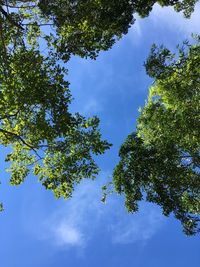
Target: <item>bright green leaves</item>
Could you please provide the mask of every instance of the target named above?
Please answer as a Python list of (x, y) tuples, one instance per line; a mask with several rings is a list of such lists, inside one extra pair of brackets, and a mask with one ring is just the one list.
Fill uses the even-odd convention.
[(8, 170), (11, 174), (10, 181), (12, 185), (17, 185), (21, 184), (30, 172), (39, 177), (39, 179), (46, 188), (52, 190), (56, 197), (64, 196), (66, 198), (70, 197), (75, 185), (85, 178), (94, 178), (98, 173), (98, 167), (93, 159), (93, 155), (103, 154), (110, 146), (107, 142), (102, 140), (99, 130), (99, 120), (95, 117), (87, 120), (79, 114), (71, 114), (67, 108), (71, 102), (71, 97), (65, 77), (66, 72), (64, 68), (54, 62), (56, 61), (53, 55), (50, 57), (43, 57), (38, 50), (20, 47), (9, 54), (8, 69), (7, 76), (0, 75), (1, 82), (0, 117), (0, 132), (1, 144), (5, 146), (11, 145), (13, 151), (7, 156), (6, 161), (12, 162)]
[[(76, 30), (74, 27), (71, 33), (67, 21), (73, 18), (69, 17), (66, 22), (66, 10), (60, 7), (61, 2), (54, 2), (50, 14), (43, 14), (35, 1), (21, 1), (9, 1), (9, 8), (5, 9), (4, 5), (0, 11), (0, 127), (0, 143), (4, 146), (9, 146), (13, 149), (5, 159), (11, 164), (8, 170), (11, 174), (10, 183), (15, 186), (23, 183), (28, 174), (32, 173), (37, 176), (45, 187), (53, 191), (56, 197), (70, 197), (74, 188), (82, 179), (89, 178), (94, 179), (98, 173), (99, 169), (93, 158), (94, 155), (103, 154), (111, 145), (106, 141), (102, 140), (99, 128), (99, 121), (97, 117), (86, 119), (79, 114), (73, 114), (69, 112), (69, 106), (71, 102), (71, 95), (69, 89), (69, 84), (66, 80), (67, 70), (57, 62), (62, 63), (61, 59), (66, 53), (69, 58), (71, 54), (79, 54), (79, 38), (71, 40), (74, 49), (68, 49), (71, 45), (69, 36), (77, 31), (85, 32), (82, 40), (91, 45), (82, 49), (88, 52), (81, 55), (83, 56), (94, 51), (99, 44), (92, 44), (95, 30), (85, 21), (85, 14), (80, 21), (78, 17), (72, 27), (78, 26)], [(68, 48), (60, 53), (62, 40)], [(42, 31), (43, 26), (49, 27), (53, 22), (56, 33), (52, 27)], [(54, 11), (60, 17), (54, 20)], [(66, 8), (69, 2), (62, 1)], [(83, 39), (88, 36), (87, 42)], [(102, 50), (98, 46), (98, 51)]]
[(35, 159), (35, 156), (29, 153), (29, 150), (24, 148), (20, 143), (17, 143), (12, 147), (14, 151), (6, 156), (6, 161), (11, 162), (13, 162), (10, 167), (10, 168), (6, 170), (11, 173), (10, 184), (13, 185), (19, 185), (24, 182), (25, 179), (28, 175), (30, 171), (30, 167), (33, 163)]
[(70, 197), (72, 193), (73, 187), (77, 184), (82, 180), (86, 178), (94, 178), (98, 174), (99, 170), (96, 164), (93, 159), (93, 154), (101, 154), (111, 146), (105, 141), (101, 141), (101, 136), (98, 130), (98, 126), (99, 122), (96, 118), (90, 120), (90, 126), (86, 128), (85, 126), (86, 120), (78, 114), (73, 118), (74, 124), (69, 131), (67, 135), (60, 140), (52, 142), (49, 146), (45, 153), (45, 157), (43, 161), (43, 168), (39, 172), (39, 178), (42, 182), (45, 187), (54, 191), (56, 197), (64, 196), (66, 198)]
[[(86, 120), (78, 114), (72, 118), (72, 124), (62, 135), (51, 139), (53, 140), (45, 140), (44, 144), (38, 145), (38, 149), (35, 148), (31, 149), (25, 145), (23, 150), (13, 152), (7, 157), (7, 161), (11, 161), (12, 163), (9, 171), (11, 172), (11, 183), (16, 185), (22, 182), (32, 168), (33, 175), (37, 175), (44, 186), (53, 191), (56, 197), (64, 196), (66, 198), (71, 196), (74, 186), (82, 180), (86, 178), (95, 178), (99, 170), (93, 159), (93, 154), (101, 154), (111, 146), (106, 141), (102, 141), (98, 128), (99, 121), (96, 117), (89, 121), (89, 127), (85, 128)], [(22, 144), (18, 145), (18, 149), (22, 148)]]
[[(64, 75), (62, 68), (58, 65), (52, 64), (49, 58), (45, 59), (40, 55), (38, 51), (30, 50), (26, 50), (23, 48), (16, 51), (9, 56), (9, 75), (6, 80), (2, 74), (1, 80), (2, 90), (1, 89), (2, 96), (0, 104), (0, 110), (2, 110), (2, 118), (4, 118), (2, 125), (4, 130), (10, 131), (23, 137), (29, 136), (29, 142), (37, 146), (38, 141), (50, 138), (54, 135), (56, 136), (60, 126), (63, 122), (63, 117), (66, 121), (69, 115), (67, 111), (67, 107), (70, 102), (70, 94), (67, 87), (68, 83), (63, 79)], [(57, 124), (56, 125), (55, 129), (52, 128), (51, 123)]]
[(163, 214), (167, 216), (171, 213), (182, 223), (185, 233), (191, 235), (199, 232), (200, 228), (199, 222), (200, 208), (200, 111), (200, 74), (199, 70), (200, 62), (200, 48), (199, 37), (196, 43), (192, 45), (185, 43), (185, 46), (179, 50), (179, 58), (175, 60), (175, 55), (171, 55), (170, 51), (164, 48), (158, 49), (154, 47), (146, 64), (147, 70), (155, 79), (155, 83), (150, 89), (150, 94), (147, 102), (138, 119), (138, 124), (136, 132), (130, 135), (120, 149), (120, 161), (116, 167), (113, 174), (115, 190), (120, 193), (124, 193), (126, 200), (126, 206), (129, 211), (133, 212), (138, 209), (138, 202), (145, 196), (147, 201), (160, 205), (163, 210)]

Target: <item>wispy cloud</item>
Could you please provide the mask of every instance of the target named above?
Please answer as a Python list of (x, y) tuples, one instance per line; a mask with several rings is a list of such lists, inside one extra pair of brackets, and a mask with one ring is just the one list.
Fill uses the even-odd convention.
[(147, 18), (141, 18), (137, 15), (135, 16), (136, 20), (130, 29), (127, 37), (131, 42), (134, 46), (137, 45), (141, 45), (142, 41), (148, 42), (148, 38), (152, 38), (154, 39), (158, 37), (153, 34), (159, 31), (161, 36), (167, 32), (170, 31), (171, 34), (178, 34), (182, 36), (182, 38), (189, 38), (191, 35), (191, 33), (200, 34), (200, 15), (199, 17), (200, 11), (200, 4), (197, 4), (195, 10), (189, 19), (185, 18), (182, 12), (177, 12), (171, 7), (162, 7), (158, 4), (155, 4), (152, 10)]
[(176, 32), (178, 31), (180, 33), (188, 35), (188, 34), (191, 35), (191, 33), (199, 33), (200, 31), (199, 24), (200, 26), (200, 15), (199, 17), (200, 11), (200, 4), (196, 5), (195, 11), (193, 13), (190, 19), (185, 19), (182, 13), (175, 12), (173, 8), (169, 7), (162, 8), (160, 5), (156, 4), (154, 7), (150, 17), (151, 22), (155, 25), (166, 29), (170, 29)]
[(125, 244), (134, 243), (138, 242), (144, 244), (152, 238), (161, 227), (163, 224), (163, 218), (159, 210), (155, 207), (144, 205), (140, 209), (140, 213), (133, 215), (132, 214), (125, 216), (121, 217), (119, 221), (116, 225), (112, 225), (111, 230), (112, 228), (112, 240), (114, 243), (118, 243)]
[[(43, 225), (46, 226), (42, 229), (46, 232), (45, 239), (51, 240), (53, 244), (63, 247), (68, 247), (72, 246), (81, 247), (85, 247), (94, 234), (96, 228), (98, 228), (100, 220), (104, 211), (104, 207), (100, 201), (101, 193), (101, 187), (100, 183), (96, 183), (91, 181), (87, 181), (84, 183), (82, 183), (71, 199), (67, 201), (57, 210), (51, 214), (47, 221), (45, 221)], [(104, 176), (107, 177), (107, 174)]]
[(135, 45), (139, 44), (141, 40), (142, 36), (142, 18), (138, 17), (140, 16), (136, 14), (134, 17), (135, 17), (135, 21), (131, 28), (130, 28), (128, 36), (129, 40), (131, 40), (132, 44)]
[(121, 200), (122, 199), (115, 196), (109, 198), (108, 202), (105, 206), (100, 202), (101, 192), (101, 186), (105, 181), (105, 177), (109, 177), (107, 173), (103, 173), (102, 181), (88, 183), (83, 183), (76, 192), (71, 200), (67, 202), (61, 207), (50, 215), (42, 231), (46, 232), (44, 239), (51, 240), (54, 245), (64, 248), (75, 247), (84, 248), (89, 245), (90, 242), (99, 235), (103, 228), (106, 240), (107, 238), (107, 242), (119, 243), (123, 244), (134, 243), (143, 244), (149, 241), (153, 237), (163, 224), (162, 216), (159, 210), (149, 205), (142, 205), (139, 213), (135, 215), (127, 213)]
[(82, 114), (86, 116), (90, 116), (95, 114), (101, 111), (103, 110), (101, 109), (103, 109), (101, 105), (97, 99), (96, 100), (93, 96), (93, 98), (88, 99), (86, 103), (84, 105), (81, 111), (81, 115)]

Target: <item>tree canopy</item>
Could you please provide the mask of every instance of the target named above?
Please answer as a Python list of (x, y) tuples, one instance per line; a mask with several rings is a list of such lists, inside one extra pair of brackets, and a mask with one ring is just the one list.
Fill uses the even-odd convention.
[[(44, 38), (48, 43), (49, 47), (56, 50), (58, 57), (64, 60), (68, 60), (71, 54), (94, 58), (98, 55), (99, 51), (111, 48), (115, 41), (123, 35), (127, 33), (129, 28), (134, 21), (134, 14), (137, 13), (143, 17), (148, 16), (155, 3), (165, 6), (172, 6), (175, 10), (184, 12), (185, 16), (189, 17), (194, 9), (195, 4), (199, 0), (147, 0), (119, 0), (76, 0), (78, 1), (70, 0), (35, 0), (31, 1), (27, 0), (2, 0), (0, 3), (0, 11), (2, 24), (6, 23), (7, 27), (15, 34), (10, 42), (16, 44), (16, 36), (20, 35), (28, 41), (29, 45), (35, 43), (36, 45), (36, 38)], [(5, 30), (3, 26), (2, 30)]]
[(138, 202), (144, 198), (148, 201), (158, 204), (163, 209), (163, 214), (167, 216), (173, 213), (176, 218), (181, 221), (184, 230), (186, 234), (191, 235), (200, 231), (200, 134), (200, 38), (196, 37), (196, 43), (191, 45), (186, 41), (182, 47), (179, 47), (179, 58), (176, 54), (172, 54), (167, 48), (153, 46), (151, 53), (146, 63), (147, 73), (152, 76), (155, 80), (153, 85), (150, 89), (149, 97), (139, 117), (136, 132), (130, 134), (122, 146), (119, 154), (120, 160), (114, 171), (113, 178), (116, 191), (125, 195), (127, 208), (130, 212), (134, 212), (138, 210)]
[[(94, 178), (97, 174), (99, 170), (92, 156), (101, 154), (111, 146), (107, 141), (102, 140), (99, 128), (99, 119), (95, 117), (87, 119), (77, 113), (75, 114), (70, 113), (69, 108), (72, 99), (69, 87), (69, 82), (66, 81), (67, 70), (62, 65), (58, 63), (61, 58), (56, 48), (55, 38), (51, 37), (52, 32), (46, 34), (41, 32), (40, 27), (45, 25), (45, 17), (39, 21), (39, 17), (42, 16), (33, 6), (33, 1), (19, 1), (10, 1), (7, 5), (8, 9), (1, 5), (0, 14), (0, 90), (0, 141), (2, 148), (8, 146), (12, 151), (7, 155), (6, 160), (11, 163), (8, 170), (11, 174), (10, 181), (12, 185), (20, 185), (31, 171), (36, 175), (45, 187), (53, 191), (56, 197), (64, 196), (66, 198), (70, 197), (75, 185), (85, 178)], [(14, 12), (10, 11), (15, 4)], [(45, 48), (45, 52), (41, 51)], [(23, 6), (20, 4), (24, 2)]]
[(22, 183), (31, 170), (37, 175), (47, 189), (52, 189), (57, 197), (63, 196), (67, 197), (71, 196), (74, 185), (84, 178), (94, 178), (98, 172), (98, 168), (93, 158), (93, 154), (101, 154), (111, 146), (107, 141), (102, 140), (98, 125), (100, 121), (96, 117), (87, 119), (79, 114), (70, 114), (69, 107), (72, 99), (69, 87), (69, 83), (66, 79), (67, 71), (63, 64), (69, 60), (71, 55), (78, 55), (83, 57), (95, 59), (101, 50), (108, 50), (122, 35), (127, 33), (130, 26), (134, 21), (134, 14), (137, 13), (142, 16), (147, 16), (155, 3), (165, 6), (171, 5), (178, 11), (183, 11), (186, 16), (190, 15), (197, 0), (172, 1), (168, 0), (163, 1), (97, 0), (45, 0), (41, 1), (35, 0), (1, 0), (0, 5), (0, 119), (0, 142), (3, 147), (8, 146), (12, 149), (5, 159), (11, 163), (9, 170), (11, 174), (11, 184), (16, 185)]

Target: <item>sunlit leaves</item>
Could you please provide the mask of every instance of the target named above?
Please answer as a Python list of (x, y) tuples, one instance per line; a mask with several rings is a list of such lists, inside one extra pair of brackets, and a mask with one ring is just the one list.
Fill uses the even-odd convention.
[(98, 128), (99, 122), (97, 117), (86, 119), (79, 114), (71, 114), (68, 108), (71, 101), (71, 96), (68, 87), (69, 83), (65, 80), (66, 70), (57, 63), (54, 57), (45, 57), (41, 55), (39, 50), (31, 49), (27, 49), (24, 47), (20, 47), (14, 51), (8, 54), (8, 71), (5, 78), (3, 71), (0, 75), (1, 88), (0, 111), (0, 136), (1, 144), (5, 146), (11, 145), (13, 151), (5, 159), (11, 164), (8, 170), (11, 174), (10, 181), (12, 185), (18, 185), (22, 183), (29, 173), (36, 175), (45, 187), (53, 191), (56, 197), (64, 196), (66, 198), (71, 196), (74, 186), (80, 182), (84, 178), (93, 178), (97, 175), (99, 170), (93, 158), (93, 155), (102, 154), (111, 146), (105, 141), (101, 140), (101, 135)]
[[(0, 141), (3, 146), (9, 146), (13, 149), (6, 160), (11, 163), (9, 170), (11, 174), (11, 184), (17, 185), (23, 182), (30, 172), (38, 176), (43, 185), (54, 192), (56, 196), (70, 197), (75, 185), (85, 178), (94, 178), (98, 172), (98, 168), (92, 156), (102, 153), (111, 146), (101, 139), (101, 135), (98, 128), (99, 120), (95, 117), (87, 120), (79, 114), (73, 114), (69, 112), (69, 106), (71, 102), (71, 96), (66, 79), (67, 70), (63, 67), (63, 62), (67, 62), (72, 55), (78, 55), (85, 58), (89, 57), (95, 59), (101, 50), (108, 50), (120, 38), (127, 33), (129, 28), (134, 22), (134, 14), (137, 13), (141, 16), (148, 16), (155, 3), (165, 6), (171, 6), (189, 16), (193, 10), (196, 0), (173, 1), (169, 0), (162, 1), (126, 0), (62, 0), (20, 1), (11, 0), (1, 1), (0, 8)], [(175, 142), (174, 125), (178, 125), (179, 133), (176, 139), (181, 141), (180, 148), (186, 147), (185, 153), (193, 157), (193, 163), (199, 165), (198, 155), (194, 152), (198, 149), (198, 131), (196, 125), (198, 118), (198, 96), (194, 82), (199, 74), (197, 66), (199, 62), (198, 51), (196, 55), (196, 65), (194, 65), (194, 56), (191, 64), (183, 52), (180, 57), (180, 68), (176, 64), (171, 67), (165, 64), (166, 57), (171, 57), (169, 50), (162, 50), (159, 59), (157, 50), (153, 56), (156, 62), (149, 61), (152, 73), (159, 69), (160, 77), (156, 76), (157, 81), (164, 76), (163, 83), (160, 79), (152, 90), (152, 96), (142, 114), (139, 123), (137, 136), (128, 139), (128, 143), (135, 142), (133, 148), (139, 147), (138, 153), (145, 154), (147, 158), (153, 153), (153, 158), (159, 158), (160, 162), (168, 157), (160, 152), (156, 152), (151, 143), (160, 144), (158, 151), (164, 151), (174, 149), (176, 153), (182, 153), (174, 145), (170, 146), (170, 142)], [(126, 170), (129, 177), (121, 190), (119, 184), (115, 183), (117, 189), (131, 195), (131, 198), (127, 199), (127, 209), (132, 210), (137, 210), (137, 204), (132, 199), (141, 200), (140, 183), (134, 182), (135, 188), (129, 189), (133, 182), (127, 165)], [(118, 175), (123, 182), (123, 164), (120, 164)], [(184, 207), (187, 207), (189, 196), (184, 195)], [(132, 158), (132, 154), (123, 158), (128, 165), (128, 160)], [(173, 84), (170, 94), (164, 89)], [(182, 126), (186, 117), (190, 118), (184, 128)], [(134, 174), (138, 175), (144, 169), (140, 167)], [(170, 140), (169, 144), (162, 147), (164, 140)], [(127, 145), (121, 151), (121, 156), (126, 153)], [(169, 131), (169, 135), (162, 134), (165, 128)], [(159, 126), (156, 122), (162, 120), (166, 122)], [(187, 130), (189, 125), (192, 125), (192, 134)], [(186, 75), (190, 77), (190, 85), (185, 79)], [(184, 88), (189, 88), (188, 94)], [(148, 122), (148, 128), (143, 126)], [(185, 66), (184, 59), (188, 62)], [(180, 138), (182, 133), (185, 138)], [(151, 146), (146, 151), (147, 145)], [(142, 156), (138, 157), (142, 162)], [(152, 66), (157, 66), (153, 70)]]
[(155, 203), (161, 206), (164, 215), (169, 216), (172, 212), (176, 218), (181, 221), (184, 230), (186, 234), (191, 235), (200, 231), (199, 221), (200, 209), (200, 97), (200, 48), (199, 37), (196, 37), (196, 44), (190, 45), (187, 41), (182, 48), (179, 48), (179, 58), (169, 52), (170, 51), (162, 47), (159, 49), (154, 46), (146, 64), (147, 70), (155, 80), (154, 84), (150, 89), (149, 98), (138, 119), (138, 124), (136, 132), (130, 135), (122, 146), (119, 153), (120, 161), (113, 172), (115, 190), (120, 193), (125, 193), (126, 206), (129, 211), (133, 212), (138, 209), (138, 202), (145, 198), (147, 201)]

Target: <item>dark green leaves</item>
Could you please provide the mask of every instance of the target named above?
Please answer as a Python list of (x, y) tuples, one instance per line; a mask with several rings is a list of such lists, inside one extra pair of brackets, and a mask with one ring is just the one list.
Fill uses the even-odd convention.
[(69, 54), (75, 54), (84, 57), (88, 57), (95, 58), (101, 50), (109, 50), (115, 42), (116, 38), (120, 38), (122, 34), (126, 34), (133, 21), (133, 5), (128, 1), (116, 1), (94, 0), (64, 1), (42, 1), (39, 3), (39, 7), (44, 15), (53, 22), (56, 27), (57, 35), (55, 42), (58, 51), (62, 56), (63, 59), (68, 59)]
[(129, 28), (134, 22), (134, 14), (138, 13), (142, 17), (148, 16), (156, 2), (162, 6), (172, 6), (177, 11), (183, 11), (186, 17), (190, 17), (195, 5), (198, 0), (186, 0), (182, 1), (174, 0), (151, 0), (147, 1), (141, 0), (109, 0), (80, 0), (76, 1), (72, 0), (59, 0), (23, 1), (18, 1), (10, 0), (9, 3), (4, 0), (1, 6), (0, 13), (9, 28), (15, 31), (15, 42), (19, 38), (16, 38), (17, 35), (21, 34), (24, 42), (25, 38), (31, 46), (37, 46), (39, 38), (48, 39), (48, 46), (56, 52), (58, 57), (66, 61), (73, 55), (77, 55), (84, 57), (96, 58), (101, 50), (107, 50), (112, 47), (116, 40), (122, 37), (122, 35), (127, 33)]
[(159, 1), (153, 0), (139, 0), (137, 1), (133, 1), (133, 4), (136, 12), (140, 14), (139, 15), (143, 17), (148, 16), (153, 7), (153, 5), (157, 3), (162, 6), (172, 6), (177, 12), (183, 11), (185, 17), (189, 18), (191, 14), (194, 10), (194, 7), (198, 0), (181, 0), (183, 1), (177, 0), (157, 0)]

